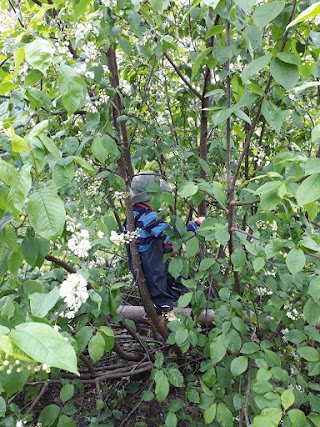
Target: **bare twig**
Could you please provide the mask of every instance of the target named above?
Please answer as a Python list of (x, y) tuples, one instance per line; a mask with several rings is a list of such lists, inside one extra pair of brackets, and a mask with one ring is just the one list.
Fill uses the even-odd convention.
[(86, 366), (88, 370), (92, 376), (93, 377), (95, 377), (97, 374), (94, 367), (83, 353), (81, 353), (79, 357)]
[(33, 402), (32, 403), (28, 409), (28, 413), (32, 412), (35, 407), (42, 397), (46, 392), (49, 386), (49, 382), (51, 381), (46, 381), (43, 383), (43, 387), (42, 387), (40, 392)]

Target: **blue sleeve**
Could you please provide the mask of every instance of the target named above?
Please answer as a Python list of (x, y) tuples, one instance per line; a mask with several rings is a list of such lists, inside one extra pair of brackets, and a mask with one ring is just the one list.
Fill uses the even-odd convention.
[(187, 230), (196, 233), (200, 225), (195, 221), (190, 221), (187, 226)]

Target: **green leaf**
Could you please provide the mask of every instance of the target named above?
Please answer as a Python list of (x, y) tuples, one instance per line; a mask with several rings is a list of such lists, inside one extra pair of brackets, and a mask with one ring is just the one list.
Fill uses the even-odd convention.
[(180, 296), (178, 300), (177, 305), (179, 307), (187, 307), (189, 304), (192, 298), (193, 294), (193, 292), (188, 292), (183, 295)]
[(175, 279), (180, 276), (183, 268), (183, 260), (180, 258), (172, 258), (169, 265), (169, 272)]
[(53, 140), (46, 135), (42, 134), (40, 135), (40, 139), (43, 144), (50, 154), (51, 153), (54, 157), (59, 158), (61, 157), (61, 154), (58, 148)]
[(244, 83), (260, 71), (260, 70), (268, 65), (272, 57), (271, 53), (270, 55), (265, 55), (258, 58), (250, 62), (250, 63), (246, 65), (244, 69), (241, 73), (240, 76), (243, 82)]
[(302, 331), (295, 329), (291, 330), (285, 334), (285, 339), (296, 344), (298, 344), (303, 341), (307, 339), (307, 337)]
[(198, 189), (198, 187), (195, 183), (191, 182), (186, 182), (180, 190), (179, 193), (181, 197), (186, 198), (191, 196), (197, 193)]
[(49, 122), (48, 120), (43, 120), (43, 121), (39, 123), (31, 129), (31, 130), (28, 135), (28, 138), (33, 138), (39, 136), (47, 129)]
[(246, 255), (243, 249), (242, 248), (238, 248), (232, 253), (231, 258), (232, 262), (235, 271), (241, 271), (246, 265)]
[(308, 426), (309, 424), (307, 421), (305, 414), (300, 410), (298, 409), (293, 409), (288, 412), (288, 415), (290, 419), (292, 424), (290, 425), (293, 427), (299, 427)]
[(14, 215), (14, 211), (20, 211), (24, 205), (28, 195), (30, 189), (32, 184), (31, 175), (31, 165), (24, 165), (20, 171), (17, 179), (14, 186), (10, 188), (7, 201), (11, 211)]
[(9, 336), (19, 348), (36, 361), (58, 368), (63, 369), (76, 374), (79, 375), (77, 368), (77, 359), (73, 348), (70, 343), (65, 340), (63, 336), (48, 325), (42, 323), (30, 322), (17, 325), (15, 330), (12, 330)]
[(215, 403), (210, 406), (210, 407), (205, 410), (204, 415), (204, 420), (206, 425), (212, 423), (216, 415), (217, 409), (217, 404)]
[(317, 173), (310, 176), (303, 181), (299, 186), (296, 193), (296, 197), (298, 205), (301, 206), (308, 204), (319, 199), (320, 197), (320, 173)]
[(93, 142), (91, 148), (92, 153), (96, 159), (97, 158), (101, 163), (103, 163), (110, 157), (114, 160), (118, 160), (120, 157), (120, 152), (115, 141), (110, 137), (107, 135), (105, 135), (101, 137), (96, 137)]
[(69, 400), (73, 397), (74, 393), (74, 385), (72, 384), (64, 384), (60, 391), (60, 398), (63, 403), (67, 402)]
[(71, 156), (73, 160), (89, 173), (94, 173), (95, 171), (91, 164), (89, 162), (82, 158), (77, 156)]
[(4, 417), (4, 416), (6, 412), (6, 403), (3, 397), (0, 396), (0, 417)]
[(301, 63), (300, 57), (297, 54), (289, 52), (278, 52), (276, 56), (282, 61), (287, 63), (292, 64), (299, 66)]
[(61, 199), (52, 189), (41, 189), (36, 191), (29, 197), (28, 208), (29, 219), (32, 226), (39, 234), (47, 239), (53, 239), (62, 234), (64, 226), (66, 213)]
[(295, 400), (295, 397), (293, 391), (290, 389), (286, 390), (281, 394), (281, 400), (284, 410), (286, 410), (291, 406), (292, 406)]
[(297, 24), (311, 18), (316, 16), (320, 14), (320, 2), (318, 2), (312, 5), (307, 8), (302, 12), (292, 21), (288, 24), (287, 29), (288, 29)]
[(2, 390), (10, 396), (11, 396), (16, 393), (22, 391), (28, 378), (30, 373), (27, 369), (22, 370), (22, 372), (18, 372), (14, 368), (9, 375), (5, 369), (4, 371), (0, 371), (0, 380), (1, 390)]
[(279, 408), (267, 408), (262, 410), (261, 414), (255, 417), (253, 421), (252, 427), (278, 427), (280, 421), (282, 417), (282, 410)]
[(304, 167), (306, 176), (307, 175), (310, 175), (320, 173), (320, 159), (318, 158), (309, 158), (305, 163)]
[(212, 363), (215, 364), (222, 360), (226, 353), (227, 348), (226, 347), (223, 341), (223, 339), (221, 335), (216, 338), (210, 343), (210, 355)]
[(264, 258), (260, 257), (253, 259), (253, 267), (255, 272), (259, 272), (260, 271), (264, 268), (265, 264), (265, 262)]
[(39, 423), (44, 427), (51, 426), (58, 417), (59, 413), (60, 413), (60, 409), (57, 405), (53, 404), (49, 404), (51, 405), (46, 406), (41, 412), (38, 419), (38, 423)]
[(304, 307), (303, 312), (305, 320), (310, 324), (308, 325), (315, 325), (318, 320), (319, 320), (320, 316), (320, 305), (317, 303), (311, 298), (309, 298), (306, 303)]
[(28, 362), (32, 361), (32, 358), (31, 358), (24, 352), (6, 335), (2, 335), (1, 337), (0, 335), (0, 350), (5, 353), (21, 361), (25, 361)]
[(79, 348), (79, 352), (82, 353), (88, 344), (92, 336), (93, 332), (91, 327), (89, 326), (83, 326), (83, 327), (79, 329), (75, 336), (75, 340), (77, 341)]
[(251, 13), (252, 8), (256, 3), (256, 1), (254, 0), (234, 0), (234, 1), (236, 5), (247, 13)]
[(59, 291), (58, 287), (54, 287), (49, 293), (33, 293), (29, 295), (31, 310), (32, 314), (37, 317), (42, 318), (46, 316), (50, 310), (54, 307), (57, 302), (59, 298)]
[(276, 2), (271, 2), (257, 7), (253, 13), (252, 18), (254, 22), (258, 27), (262, 28), (266, 26), (267, 24), (273, 20), (281, 13), (285, 6), (285, 1), (274, 1)]
[(217, 407), (217, 416), (216, 414), (218, 425), (221, 427), (232, 427), (233, 425), (233, 417), (232, 413), (224, 403), (219, 403)]
[(18, 87), (18, 84), (14, 83), (13, 83), (10, 81), (5, 81), (0, 83), (0, 96), (5, 95), (9, 92), (13, 90)]
[(210, 183), (210, 189), (215, 198), (223, 205), (227, 204), (226, 203), (226, 193), (225, 189), (221, 183), (214, 181)]
[[(56, 427), (76, 427), (76, 423), (69, 417), (63, 414), (61, 415), (60, 416)], [(66, 410), (66, 406), (65, 405), (64, 410)], [(69, 415), (71, 415), (70, 413)]]
[(240, 375), (247, 370), (248, 366), (248, 358), (244, 356), (238, 356), (240, 357), (236, 357), (231, 363), (231, 372), (233, 375), (234, 376), (238, 376)]
[(181, 346), (184, 344), (188, 337), (189, 333), (188, 329), (184, 326), (182, 326), (176, 331), (175, 336), (175, 340), (178, 345)]
[(26, 87), (35, 85), (43, 76), (42, 72), (40, 70), (32, 69), (25, 77), (24, 86)]
[(101, 333), (97, 331), (97, 334), (92, 337), (89, 342), (88, 346), (88, 350), (90, 357), (95, 363), (99, 361), (102, 357), (104, 355), (105, 349), (105, 342), (103, 337)]
[(14, 186), (18, 178), (18, 172), (16, 168), (10, 164), (6, 162), (0, 162), (0, 180), (9, 186)]
[(209, 53), (212, 51), (213, 47), (208, 47), (200, 53), (198, 55), (194, 61), (192, 67), (192, 73), (191, 80), (194, 80), (194, 78), (203, 62)]
[(9, 128), (4, 130), (7, 135), (10, 139), (10, 140), (12, 147), (12, 151), (19, 153), (26, 151), (30, 151), (30, 148), (28, 144), (23, 138), (18, 135), (15, 134), (14, 129), (12, 125), (11, 124)]
[(169, 382), (167, 378), (167, 377), (162, 370), (157, 370), (155, 374), (155, 380), (156, 384), (155, 391), (156, 396), (159, 402), (163, 402), (166, 398), (168, 396), (169, 390)]
[[(312, 143), (316, 143), (319, 144), (320, 142), (320, 124), (318, 124), (312, 129), (311, 134), (311, 139)], [(318, 165), (320, 160), (319, 158), (311, 158), (307, 160), (307, 164), (308, 162), (309, 161), (315, 161)], [(316, 172), (320, 172), (319, 170)]]
[(267, 122), (276, 132), (280, 132), (282, 127), (283, 122), (286, 115), (286, 113), (275, 106), (272, 102), (264, 100), (262, 106), (262, 113), (265, 118)]
[(169, 411), (169, 412), (166, 417), (165, 423), (165, 427), (176, 427), (177, 425), (178, 420), (176, 414), (173, 412)]
[(214, 10), (218, 5), (220, 0), (203, 0), (203, 4), (207, 5), (208, 6), (213, 8)]
[(288, 268), (292, 275), (293, 275), (302, 270), (306, 262), (306, 259), (303, 250), (301, 249), (292, 248), (289, 252), (286, 258), (286, 264)]
[(54, 53), (54, 48), (50, 42), (41, 38), (39, 38), (30, 43), (25, 46), (25, 50), (26, 60), (32, 67), (41, 71), (45, 75), (47, 70), (49, 67), (52, 61)]
[(113, 349), (115, 341), (114, 335), (114, 331), (110, 328), (105, 326), (101, 326), (99, 329), (99, 330), (102, 334), (105, 342), (104, 350), (107, 352), (111, 351)]
[(314, 221), (318, 213), (318, 203), (314, 202), (312, 202), (310, 203), (305, 205), (304, 207), (308, 215), (309, 222), (310, 221)]
[(229, 232), (228, 232), (227, 228), (218, 228), (215, 233), (215, 237), (217, 241), (218, 242), (223, 245), (225, 245), (229, 242), (230, 236)]
[(200, 248), (199, 245), (198, 237), (194, 236), (186, 242), (186, 252), (188, 256), (188, 257), (192, 257), (196, 255), (199, 251)]
[(182, 374), (178, 369), (174, 368), (169, 368), (171, 369), (168, 369), (166, 374), (169, 382), (171, 384), (175, 387), (183, 387), (184, 385), (184, 379)]
[(283, 183), (283, 181), (270, 181), (272, 182), (267, 182), (260, 187), (256, 189), (255, 194), (257, 194), (260, 196), (263, 194), (269, 193), (275, 190), (280, 187)]
[(308, 294), (313, 298), (314, 302), (319, 303), (320, 301), (320, 279), (319, 277), (315, 277), (310, 283), (309, 287)]
[(272, 75), (275, 80), (282, 86), (287, 90), (291, 89), (297, 85), (299, 78), (299, 71), (296, 65), (288, 63), (281, 61), (278, 57), (271, 59), (270, 70)]
[(297, 350), (300, 356), (306, 360), (310, 362), (315, 362), (319, 361), (320, 357), (320, 356), (319, 352), (315, 349), (311, 347), (307, 346), (303, 346), (305, 347), (301, 347)]
[(61, 65), (60, 70), (58, 81), (59, 88), (62, 96), (62, 100), (63, 104), (67, 111), (69, 115), (73, 114), (76, 111), (83, 105), (84, 101), (85, 85), (81, 75), (72, 68), (66, 65)]
[(82, 16), (85, 12), (89, 3), (90, 3), (90, 0), (80, 0), (76, 5), (74, 8), (74, 11), (73, 20), (76, 22), (80, 16)]
[(248, 343), (244, 343), (242, 347), (240, 352), (244, 354), (252, 354), (259, 351), (260, 349), (260, 348), (257, 343), (251, 342), (246, 342)]
[(71, 158), (63, 158), (54, 165), (52, 176), (53, 176), (53, 180), (58, 190), (59, 190), (70, 183), (73, 179), (75, 174), (75, 169), (74, 164), (71, 160)]
[(201, 262), (199, 267), (199, 271), (206, 271), (216, 263), (216, 262), (214, 258), (204, 258)]

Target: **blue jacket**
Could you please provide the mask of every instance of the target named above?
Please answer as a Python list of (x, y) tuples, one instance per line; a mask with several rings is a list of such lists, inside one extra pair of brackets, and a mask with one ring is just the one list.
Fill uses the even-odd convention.
[[(164, 232), (171, 226), (159, 218), (157, 212), (153, 211), (151, 207), (143, 203), (138, 203), (133, 205), (133, 210), (135, 221), (135, 228), (139, 229), (138, 246), (142, 267), (146, 280), (150, 296), (159, 314), (163, 312), (167, 312), (173, 310), (173, 304), (183, 292), (184, 288), (179, 279), (174, 279), (168, 272), (168, 261), (164, 262), (164, 254), (174, 251), (169, 242), (169, 237)], [(200, 225), (196, 222), (191, 221), (187, 227), (189, 231), (197, 232), (196, 231)], [(129, 245), (128, 246), (129, 262), (130, 268), (135, 278), (137, 277), (133, 268)]]

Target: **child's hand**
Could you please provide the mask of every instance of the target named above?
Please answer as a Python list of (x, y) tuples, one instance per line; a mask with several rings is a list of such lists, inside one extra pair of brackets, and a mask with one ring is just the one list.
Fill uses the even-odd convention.
[(202, 223), (206, 218), (205, 216), (200, 216), (202, 217), (198, 217), (196, 221), (196, 224), (197, 222), (200, 226)]

